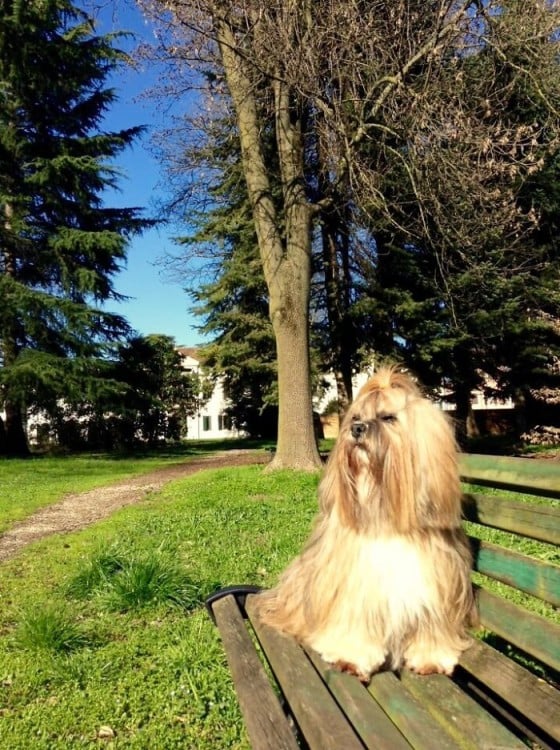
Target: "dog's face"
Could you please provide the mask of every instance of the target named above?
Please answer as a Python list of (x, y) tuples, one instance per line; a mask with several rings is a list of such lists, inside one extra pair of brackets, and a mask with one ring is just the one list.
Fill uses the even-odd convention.
[(351, 450), (358, 449), (366, 453), (370, 462), (374, 457), (376, 461), (382, 462), (392, 442), (398, 441), (406, 432), (409, 426), (412, 401), (420, 399), (420, 393), (412, 380), (401, 373), (393, 372), (388, 369), (366, 383), (351, 406), (342, 424), (341, 435)]
[(343, 522), (357, 530), (365, 530), (373, 525), (400, 533), (407, 533), (422, 527), (456, 528), (460, 520), (460, 490), (457, 468), (456, 444), (450, 424), (444, 414), (422, 395), (414, 381), (406, 374), (388, 368), (380, 371), (364, 385), (346, 414), (321, 487), (321, 493), (324, 509), (336, 506)]

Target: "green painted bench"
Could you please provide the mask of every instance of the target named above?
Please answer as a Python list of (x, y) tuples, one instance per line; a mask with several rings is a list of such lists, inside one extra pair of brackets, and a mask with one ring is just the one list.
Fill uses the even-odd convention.
[[(368, 748), (384, 750), (467, 748), (474, 750), (502, 750), (506, 748), (560, 748), (560, 625), (554, 622), (554, 609), (560, 605), (560, 573), (558, 549), (560, 534), (560, 470), (552, 462), (465, 455), (462, 465), (463, 478), (466, 483), (464, 511), (475, 557), (475, 581), (483, 635), (464, 654), (452, 678), (439, 675), (417, 676), (407, 671), (376, 673), (367, 688), (352, 676), (334, 671), (312, 652), (305, 652), (295, 641), (266, 627), (253, 617), (252, 597), (257, 587), (232, 587), (220, 590), (208, 599), (207, 608), (219, 629), (252, 747), (256, 750), (280, 750), (303, 747), (319, 750), (350, 750)], [(535, 499), (515, 500), (510, 492), (530, 493)]]

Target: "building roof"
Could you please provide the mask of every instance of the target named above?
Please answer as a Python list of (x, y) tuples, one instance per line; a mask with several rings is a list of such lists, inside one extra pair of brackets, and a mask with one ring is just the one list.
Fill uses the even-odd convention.
[(199, 348), (194, 347), (177, 346), (176, 351), (183, 357), (189, 357), (200, 363), (200, 359)]

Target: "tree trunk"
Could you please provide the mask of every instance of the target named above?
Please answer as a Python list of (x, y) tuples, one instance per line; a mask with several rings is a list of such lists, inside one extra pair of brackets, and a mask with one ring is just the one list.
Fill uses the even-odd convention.
[(522, 388), (516, 388), (513, 398), (514, 404), (514, 426), (516, 434), (518, 437), (527, 431), (529, 426), (527, 411), (527, 401), (526, 394)]
[(278, 370), (279, 413), (277, 451), (269, 469), (292, 468), (314, 470), (321, 464), (314, 434), (310, 382), (309, 338), (308, 327), (311, 252), (310, 211), (305, 194), (303, 167), (303, 149), (299, 121), (290, 101), (290, 93), (279, 79), (274, 86), (276, 140), (283, 191), (283, 211), (280, 215), (272, 198), (271, 187), (261, 139), (263, 131), (254, 94), (254, 83), (246, 72), (242, 55), (238, 53), (234, 35), (225, 21), (219, 21), (218, 25), (218, 39), (229, 90), (235, 107), (245, 176), (253, 213), (264, 274), (269, 293), (270, 314), (276, 341)]
[[(6, 385), (3, 406), (5, 414), (4, 422), (3, 451), (4, 455), (25, 457), (30, 453), (24, 426), (23, 410), (19, 398), (14, 398), (10, 393), (10, 386)], [(17, 345), (5, 331), (3, 336), (0, 340), (0, 350), (4, 368), (12, 366), (16, 362), (17, 352)]]
[[(3, 454), (11, 456), (29, 456), (29, 450), (23, 420), (22, 410), (18, 400), (11, 397), (9, 386), (5, 387), (3, 407), (5, 414), (2, 439), (0, 443)], [(15, 364), (18, 352), (18, 348), (14, 331), (14, 322), (8, 319), (5, 323), (4, 330), (0, 331), (0, 358), (3, 368), (7, 368)], [(10, 277), (15, 277), (15, 265), (12, 252), (6, 247), (2, 247), (0, 255), (0, 271)], [(11, 205), (7, 203), (4, 206), (4, 227), (8, 233), (11, 228), (13, 210)]]
[(339, 417), (343, 417), (353, 399), (352, 370), (352, 356), (354, 349), (353, 331), (347, 330), (346, 317), (350, 304), (348, 291), (350, 282), (348, 237), (347, 232), (347, 222), (343, 221), (338, 211), (334, 209), (322, 213), (322, 235), (323, 269), (325, 280), (325, 297), (331, 350), (330, 357), (334, 371), (339, 408)]
[(468, 385), (456, 384), (455, 389), (456, 418), (457, 430), (457, 438), (460, 445), (464, 448), (468, 438), (477, 437), (479, 433), (473, 413), (471, 399), (471, 390)]
[(6, 438), (4, 420), (0, 416), (0, 455), (4, 455), (6, 452)]
[[(308, 328), (307, 317), (288, 305), (284, 294), (276, 306), (271, 297), (271, 307), (273, 311), (273, 324), (276, 341), (278, 364), (279, 410), (278, 419), (278, 436), (276, 453), (268, 469), (294, 468), (308, 470), (314, 470), (320, 465), (313, 422), (308, 359), (309, 355)], [(312, 418), (305, 418), (308, 413)]]
[(5, 420), (4, 427), (5, 431), (4, 450), (5, 455), (13, 457), (26, 457), (30, 455), (21, 409), (10, 401), (6, 401), (4, 405), (5, 413)]

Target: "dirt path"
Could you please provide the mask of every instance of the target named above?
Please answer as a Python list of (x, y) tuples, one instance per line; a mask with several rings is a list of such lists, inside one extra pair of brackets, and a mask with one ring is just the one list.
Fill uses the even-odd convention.
[(96, 488), (83, 493), (68, 495), (59, 502), (41, 509), (18, 523), (0, 537), (0, 563), (13, 557), (27, 544), (53, 534), (71, 532), (85, 527), (107, 517), (120, 508), (136, 503), (151, 493), (160, 489), (169, 481), (187, 476), (203, 470), (268, 462), (269, 458), (263, 451), (239, 450), (231, 450), (161, 468), (145, 474), (120, 481), (108, 486)]

